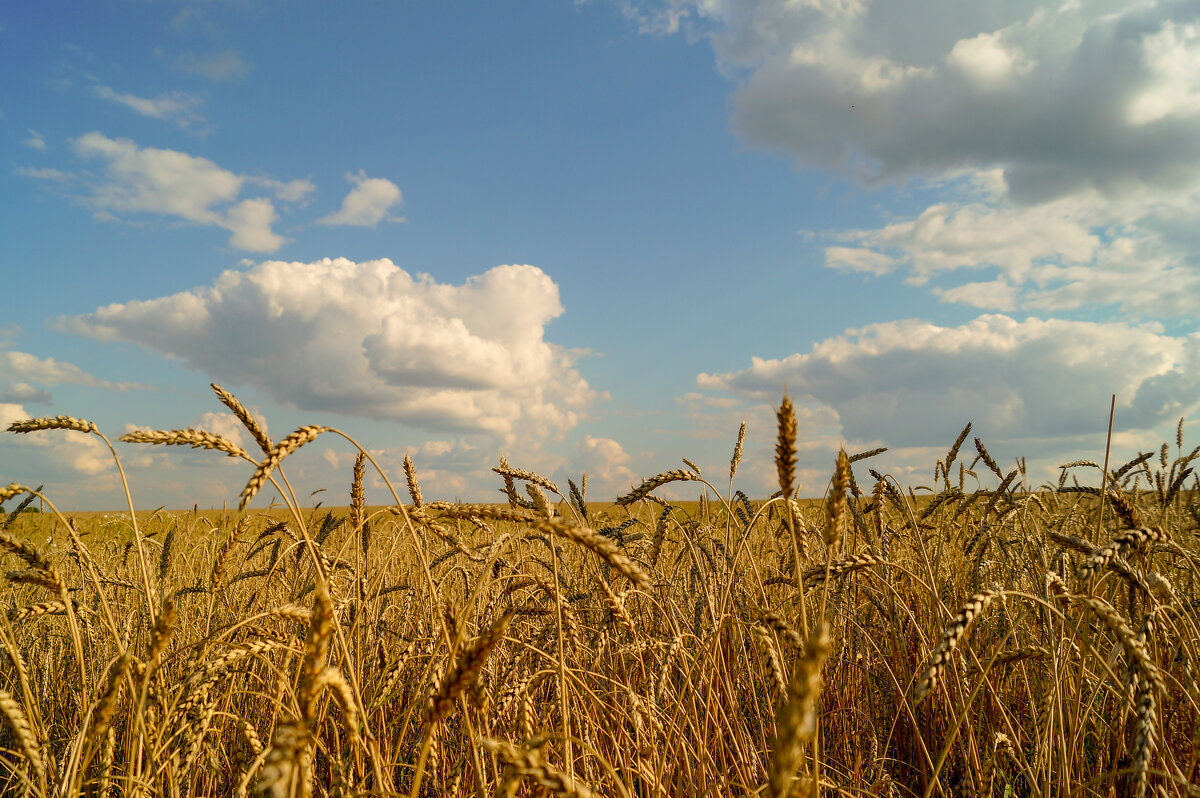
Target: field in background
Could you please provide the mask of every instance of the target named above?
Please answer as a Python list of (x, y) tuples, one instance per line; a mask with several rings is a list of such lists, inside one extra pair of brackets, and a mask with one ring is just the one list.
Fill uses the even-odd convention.
[[(330, 428), (306, 427), (273, 442), (233, 396), (216, 389), (263, 450), (253, 456), (218, 435), (192, 430), (132, 433), (128, 440), (209, 448), (255, 465), (242, 499), (275, 489), (288, 505), (272, 512), (87, 514), (30, 513), (35, 495), (17, 483), (1, 489), (7, 608), (0, 631), (0, 790), (29, 795), (497, 795), (1200, 796), (1199, 494), (1182, 438), (1144, 454), (1114, 453), (1111, 464), (1071, 463), (1057, 485), (1028, 485), (1019, 469), (1003, 470), (966, 430), (934, 468), (934, 490), (919, 495), (870, 470), (870, 453), (838, 457), (824, 502), (788, 502), (794, 483), (795, 425), (787, 399), (780, 408), (777, 456), (782, 495), (754, 502), (736, 492), (740, 439), (728, 473), (702, 476), (693, 466), (652, 477), (612, 505), (587, 502), (585, 484), (561, 486), (502, 462), (496, 473), (508, 504), (452, 505), (421, 496), (418, 468), (408, 462), (394, 506), (367, 509), (361, 496), (366, 457), (346, 476), (348, 509), (302, 508), (284, 480), (282, 460)], [(720, 499), (670, 504), (654, 496), (662, 485), (688, 482)], [(85, 420), (60, 417), (13, 424), (12, 432), (62, 428), (101, 434)], [(1102, 486), (1080, 488), (1074, 473)]]

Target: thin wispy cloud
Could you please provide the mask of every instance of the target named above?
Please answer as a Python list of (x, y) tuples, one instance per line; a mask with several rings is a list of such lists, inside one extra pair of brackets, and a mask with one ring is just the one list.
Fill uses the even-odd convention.
[(234, 50), (226, 50), (206, 54), (180, 53), (174, 60), (174, 67), (182, 73), (201, 76), (214, 81), (240, 80), (247, 78), (252, 65)]
[(201, 99), (185, 92), (173, 91), (154, 98), (147, 98), (128, 93), (118, 92), (106, 85), (95, 85), (92, 92), (100, 99), (126, 107), (138, 114), (147, 117), (171, 122), (184, 128), (204, 121), (204, 117), (196, 110), (202, 103)]
[(34, 130), (30, 129), (28, 138), (24, 139), (21, 143), (25, 146), (40, 152), (44, 152), (47, 147), (45, 139), (43, 135)]

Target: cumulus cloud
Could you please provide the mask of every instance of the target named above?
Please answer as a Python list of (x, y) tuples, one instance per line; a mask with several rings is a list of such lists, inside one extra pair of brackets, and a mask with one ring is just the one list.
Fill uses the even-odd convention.
[(655, 5), (690, 11), (724, 63), (750, 72), (733, 95), (733, 119), (736, 129), (751, 142), (788, 153), (804, 166), (837, 167), (866, 180), (885, 180), (965, 168), (1002, 165), (1014, 194), (1028, 199), (1058, 197), (1085, 185), (1116, 191), (1126, 183), (1176, 184), (1182, 169), (1194, 176), (1200, 163), (1200, 70), (1196, 66), (1200, 9), (1185, 3), (1063, 3), (1051, 8), (1034, 1), (981, 0), (947, 15), (941, 2), (922, 0), (902, 6), (867, 0), (832, 2), (777, 0), (675, 0)]
[(176, 69), (187, 74), (198, 75), (214, 81), (221, 81), (235, 79), (244, 79), (249, 73), (251, 65), (234, 50), (227, 50), (202, 55), (183, 53), (177, 56), (174, 63)]
[[(267, 198), (253, 198), (237, 201), (247, 178), (224, 169), (207, 159), (172, 150), (142, 147), (127, 139), (111, 139), (98, 132), (91, 132), (72, 141), (75, 152), (82, 157), (103, 161), (106, 179), (93, 185), (86, 203), (100, 214), (136, 213), (159, 214), (178, 217), (193, 223), (222, 227), (231, 233), (230, 246), (248, 251), (269, 252), (277, 249), (286, 241), (270, 228), (277, 218), (273, 203)], [(277, 185), (286, 193), (305, 193), (310, 185), (307, 180)]]
[(89, 314), (59, 319), (59, 328), (104, 340), (128, 340), (180, 359), (224, 384), (252, 384), (276, 400), (306, 410), (339, 412), (404, 422), (417, 427), (543, 438), (558, 435), (576, 425), (582, 412), (598, 396), (574, 368), (575, 354), (544, 340), (545, 326), (563, 312), (556, 283), (533, 266), (498, 266), (459, 285), (441, 284), (426, 275), (412, 276), (386, 259), (359, 263), (340, 258), (308, 263), (266, 261), (246, 270), (227, 270), (210, 286), (156, 299), (109, 305)]
[[(958, 193), (966, 198), (934, 203), (916, 216), (873, 229), (848, 230), (829, 235), (839, 242), (825, 249), (825, 264), (833, 269), (879, 275), (899, 271), (911, 285), (930, 284), (931, 291), (943, 300), (993, 310), (1069, 311), (1083, 306), (1112, 305), (1130, 314), (1154, 317), (1193, 315), (1200, 311), (1200, 264), (1194, 254), (1198, 235), (1179, 221), (1200, 212), (1200, 189), (1184, 192), (1136, 191), (1116, 200), (1090, 190), (1035, 206), (1015, 204), (1008, 199), (997, 172), (972, 174)], [(977, 275), (982, 278), (963, 284), (958, 274)]]
[(183, 92), (175, 91), (160, 95), (156, 98), (146, 98), (128, 93), (118, 92), (106, 85), (95, 85), (92, 92), (100, 99), (127, 107), (140, 115), (156, 119), (173, 122), (181, 127), (187, 127), (194, 123), (203, 121), (203, 117), (195, 110), (202, 102), (199, 98)]
[[(1195, 315), (1200, 275), (1194, 226), (1181, 223), (1200, 212), (1200, 7), (1193, 3), (1119, 1), (1099, 3), (979, 0), (945, 14), (945, 3), (928, 0), (899, 4), (865, 0), (648, 0), (637, 5), (644, 16), (666, 9), (676, 11), (688, 36), (708, 38), (723, 68), (739, 79), (731, 100), (732, 127), (749, 144), (788, 155), (799, 167), (829, 170), (871, 186), (915, 180), (939, 190), (943, 199), (911, 218), (835, 242), (825, 253), (829, 267), (870, 274), (902, 271), (914, 283), (926, 282), (942, 300), (998, 310), (1056, 310), (1105, 303), (1142, 316)], [(945, 276), (955, 269), (992, 270), (966, 286)]]
[(943, 327), (917, 320), (874, 324), (816, 343), (810, 351), (779, 359), (753, 359), (750, 367), (733, 373), (699, 375), (698, 384), (704, 388), (775, 401), (785, 387), (795, 396), (833, 410), (846, 438), (902, 446), (930, 445), (940, 442), (949, 426), (975, 419), (978, 428), (1005, 440), (1037, 440), (1049, 444), (1096, 430), (1099, 421), (1081, 408), (1091, 405), (1099, 408), (1110, 394), (1118, 395), (1118, 420), (1121, 430), (1147, 430), (1188, 413), (1196, 405), (1200, 383), (1200, 334), (1174, 338), (1155, 326), (1030, 319), (1021, 322), (1002, 315), (985, 315), (959, 327)]
[(374, 227), (382, 221), (404, 221), (403, 217), (390, 217), (388, 211), (394, 206), (403, 202), (400, 189), (391, 181), (381, 178), (368, 178), (361, 169), (357, 174), (347, 174), (347, 179), (355, 185), (344, 199), (339, 210), (318, 220), (320, 224), (335, 226), (355, 226)]
[[(5, 432), (0, 445), (22, 449), (23, 455), (20, 460), (26, 472), (21, 475), (21, 481), (47, 481), (55, 475), (65, 472), (86, 476), (106, 474), (114, 469), (113, 459), (106, 445), (94, 435), (68, 430), (44, 430), (16, 435)], [(0, 402), (0, 429), (5, 429), (15, 421), (28, 419), (36, 416), (18, 403)], [(12, 472), (11, 477), (16, 480), (16, 474)]]
[(625, 492), (640, 481), (640, 477), (629, 465), (633, 459), (616, 439), (587, 435), (578, 443), (576, 453), (571, 463), (577, 485), (579, 481), (578, 476), (586, 473), (588, 477), (588, 501), (610, 499)]

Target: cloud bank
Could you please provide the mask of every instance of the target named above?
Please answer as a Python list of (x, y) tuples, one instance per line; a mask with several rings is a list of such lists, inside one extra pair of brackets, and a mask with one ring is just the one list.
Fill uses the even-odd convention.
[(796, 397), (834, 410), (847, 440), (881, 441), (894, 446), (926, 446), (943, 440), (949, 428), (974, 419), (979, 430), (1003, 440), (1036, 440), (1048, 445), (1097, 430), (1111, 394), (1118, 395), (1117, 419), (1121, 430), (1148, 430), (1189, 413), (1200, 400), (1200, 334), (1174, 338), (1155, 326), (1034, 319), (1019, 321), (1003, 315), (986, 315), (958, 327), (943, 327), (917, 320), (874, 324), (816, 343), (809, 352), (773, 360), (754, 358), (748, 368), (731, 373), (699, 375), (699, 386), (776, 402), (785, 387)]
[(937, 0), (917, 0), (902, 4), (860, 0), (668, 0), (639, 4), (647, 19), (673, 10), (676, 27), (710, 42), (723, 69), (740, 80), (731, 97), (731, 126), (751, 146), (786, 154), (799, 168), (828, 170), (870, 186), (914, 180), (939, 191), (942, 199), (918, 214), (876, 229), (831, 234), (824, 256), (831, 267), (874, 274), (898, 272), (946, 301), (993, 310), (1055, 311), (1102, 306), (1148, 317), (1193, 316), (1200, 311), (1200, 266), (1195, 255), (1200, 239), (1187, 221), (1200, 214), (1200, 5), (1184, 2), (1059, 2), (988, 0), (956, 5), (952, 14)]
[(575, 354), (545, 340), (545, 326), (563, 312), (556, 283), (535, 266), (498, 266), (459, 285), (441, 284), (424, 274), (414, 277), (386, 259), (357, 263), (344, 259), (326, 259), (310, 263), (267, 261), (246, 270), (227, 270), (210, 286), (152, 300), (109, 305), (89, 314), (59, 319), (59, 328), (98, 339), (131, 341), (177, 358), (226, 385), (253, 385), (277, 401), (306, 410), (335, 412), (399, 421), (420, 428), (494, 434), (511, 440), (555, 437), (577, 425), (582, 411), (598, 397), (574, 368)]

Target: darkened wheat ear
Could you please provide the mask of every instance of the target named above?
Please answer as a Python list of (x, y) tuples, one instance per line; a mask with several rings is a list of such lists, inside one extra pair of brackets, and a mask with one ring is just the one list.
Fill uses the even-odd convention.
[(827, 546), (834, 546), (840, 539), (843, 533), (847, 519), (847, 493), (851, 482), (849, 461), (844, 449), (840, 449), (836, 462), (834, 475), (826, 506), (827, 512), (827, 521), (823, 531), (823, 539)]
[(780, 495), (790, 499), (795, 489), (796, 465), (796, 445), (798, 429), (793, 403), (786, 393), (777, 412), (778, 431), (775, 453), (775, 462), (780, 490)]

